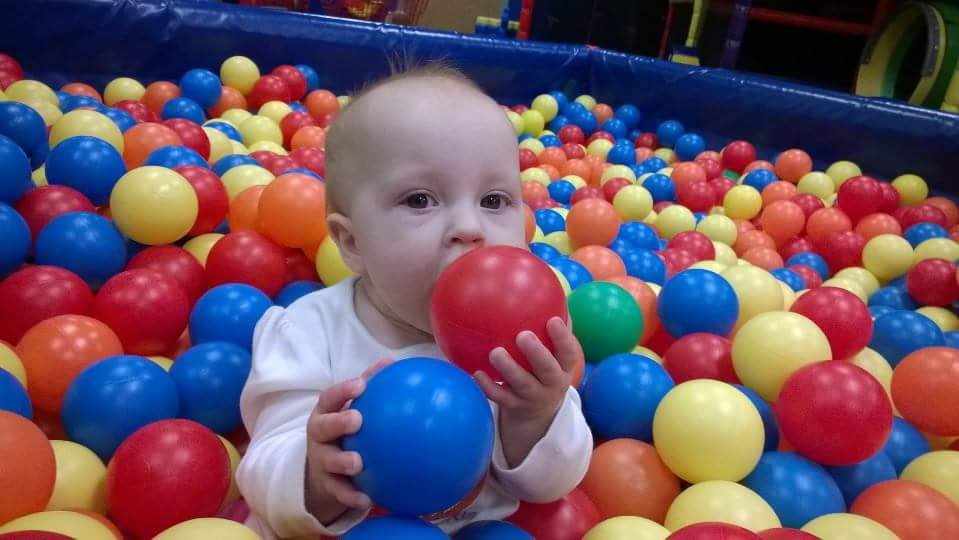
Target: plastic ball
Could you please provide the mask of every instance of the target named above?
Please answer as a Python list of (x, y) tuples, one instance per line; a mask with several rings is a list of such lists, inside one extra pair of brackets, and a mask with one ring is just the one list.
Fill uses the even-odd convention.
[(33, 185), (30, 172), (30, 163), (24, 151), (7, 137), (0, 135), (0, 202), (12, 205), (16, 203)]
[(850, 512), (868, 517), (886, 526), (901, 539), (909, 540), (927, 537), (931, 530), (945, 538), (959, 536), (959, 508), (944, 495), (934, 489), (917, 482), (906, 480), (891, 480), (871, 487), (864, 491), (850, 507)]
[(12, 208), (0, 201), (0, 235), (4, 240), (4, 244), (0, 248), (0, 279), (18, 269), (27, 260), (31, 245), (31, 232), (26, 221)]
[(738, 318), (736, 324), (737, 328), (758, 315), (770, 311), (782, 310), (783, 304), (782, 291), (776, 279), (766, 271), (757, 267), (745, 266), (730, 267), (721, 275), (734, 289), (739, 305)]
[(762, 192), (769, 186), (777, 182), (777, 177), (772, 171), (765, 169), (756, 169), (743, 176), (742, 184), (748, 186), (755, 188), (757, 191)]
[(76, 509), (68, 511), (58, 510), (45, 511), (34, 513), (9, 522), (0, 527), (0, 538), (7, 540), (61, 540), (65, 538), (89, 538), (93, 540), (113, 540), (121, 537), (121, 533), (111, 522), (98, 513)]
[(679, 138), (684, 134), (685, 130), (684, 126), (680, 122), (673, 120), (668, 120), (659, 124), (656, 131), (656, 136), (659, 143), (660, 144), (667, 147), (674, 147)]
[(240, 394), (251, 368), (251, 357), (248, 351), (232, 343), (220, 342), (208, 342), (194, 346), (179, 356), (170, 371), (170, 375), (175, 383), (179, 399), (179, 417), (195, 421), (218, 433), (229, 433), (241, 426), (239, 403)]
[(666, 516), (665, 525), (667, 529), (674, 531), (695, 523), (716, 522), (737, 525), (754, 532), (771, 528), (781, 527), (781, 523), (774, 510), (757, 494), (748, 488), (730, 481), (715, 480), (698, 483), (684, 490), (674, 502)]
[(249, 94), (252, 89), (254, 84), (260, 76), (260, 71), (256, 64), (249, 58), (242, 56), (233, 56), (226, 59), (221, 65), (219, 72), (223, 83), (238, 90), (245, 95)]
[(96, 214), (85, 212), (71, 212), (54, 218), (37, 235), (35, 246), (35, 259), (38, 264), (58, 266), (74, 272), (91, 284), (98, 285), (121, 270), (125, 264), (127, 259), (125, 243), (119, 232), (110, 221)]
[(628, 292), (621, 287), (610, 283), (590, 282), (575, 288), (568, 300), (570, 317), (573, 321), (574, 333), (582, 345), (587, 362), (597, 363), (614, 354), (631, 351), (642, 335), (643, 325), (642, 313), (636, 302)]
[(623, 515), (604, 520), (588, 531), (582, 540), (665, 540), (669, 535), (669, 531), (661, 525), (655, 521), (639, 517), (627, 515)]
[(179, 174), (164, 167), (145, 166), (133, 170), (124, 175), (117, 183), (110, 197), (110, 205), (114, 221), (119, 229), (128, 237), (142, 244), (157, 245), (170, 243), (186, 235), (194, 225), (198, 211), (198, 201), (196, 193), (189, 182)]
[(732, 219), (751, 219), (759, 214), (762, 206), (762, 198), (760, 192), (751, 186), (740, 185), (732, 188), (725, 195), (723, 199), (723, 206), (726, 212), (726, 216)]
[(195, 344), (213, 341), (224, 341), (236, 344), (248, 350), (251, 346), (254, 327), (257, 321), (272, 304), (268, 296), (251, 286), (233, 283), (212, 288), (199, 299), (191, 313), (189, 325), (190, 336)]
[(907, 228), (903, 235), (914, 248), (925, 241), (934, 238), (949, 238), (949, 233), (945, 228), (939, 225), (931, 223), (918, 223)]
[(655, 225), (662, 237), (668, 240), (681, 233), (687, 231), (693, 231), (696, 223), (695, 217), (689, 209), (679, 205), (672, 205), (662, 210), (657, 217)]
[(220, 98), (222, 88), (220, 80), (215, 74), (208, 70), (199, 68), (187, 71), (180, 80), (179, 86), (183, 96), (193, 100), (205, 109), (213, 107)]
[(871, 307), (881, 306), (895, 310), (913, 310), (919, 307), (909, 295), (905, 287), (901, 286), (887, 286), (880, 288), (868, 298), (868, 305)]
[(795, 183), (799, 181), (804, 175), (809, 173), (812, 169), (812, 161), (809, 155), (804, 151), (797, 149), (791, 149), (783, 152), (776, 158), (775, 169), (777, 176), (787, 181)]
[(763, 455), (754, 471), (742, 481), (743, 485), (754, 491), (770, 504), (785, 527), (800, 527), (815, 518), (827, 514), (841, 512), (846, 508), (842, 493), (834, 481), (822, 467), (795, 454), (787, 452), (768, 452)]
[(566, 220), (566, 229), (573, 244), (578, 247), (593, 245), (599, 245), (604, 246), (610, 243), (616, 237), (620, 227), (621, 219), (613, 205), (603, 200), (597, 199), (587, 199), (574, 204)]
[(54, 452), (57, 469), (57, 477), (53, 493), (45, 510), (63, 510), (78, 509), (105, 514), (107, 509), (106, 492), (106, 467), (97, 455), (87, 448), (72, 441), (52, 440), (51, 444)]
[[(663, 259), (651, 250), (640, 248), (631, 248), (621, 255), (628, 276), (652, 283), (661, 285), (666, 282), (667, 267)], [(694, 262), (690, 255), (688, 263)]]
[(254, 186), (266, 186), (276, 177), (266, 169), (257, 165), (242, 164), (231, 168), (221, 175), (221, 179), (227, 192), (228, 197), (231, 201), (247, 188)]
[(736, 241), (738, 233), (734, 222), (728, 217), (721, 215), (708, 215), (696, 225), (696, 231), (705, 235), (714, 242), (720, 242), (729, 245), (733, 245)]
[(346, 265), (341, 256), (338, 248), (332, 237), (328, 236), (320, 243), (316, 256), (316, 266), (318, 274), (322, 282), (327, 286), (331, 286), (353, 275), (352, 270)]
[(954, 262), (959, 260), (959, 243), (951, 239), (943, 238), (932, 238), (921, 243), (916, 247), (914, 253), (916, 262), (928, 259), (936, 258)]
[(284, 307), (288, 307), (296, 300), (312, 292), (319, 290), (323, 288), (320, 283), (312, 281), (295, 281), (287, 284), (273, 299), (275, 304)]
[(846, 505), (850, 506), (863, 491), (876, 484), (897, 478), (897, 473), (890, 459), (885, 452), (881, 451), (876, 453), (871, 457), (858, 463), (844, 466), (826, 467), (827, 471), (841, 491)]
[(5, 523), (15, 519), (44, 509), (54, 490), (56, 470), (55, 456), (50, 443), (41, 430), (29, 420), (15, 413), (0, 410), (0, 477), (0, 522)]
[(31, 266), (18, 271), (0, 282), (0, 339), (12, 343), (19, 342), (24, 333), (34, 325), (51, 317), (71, 313), (86, 314), (90, 312), (93, 301), (93, 296), (87, 284), (78, 276), (67, 270), (51, 266)]
[(909, 293), (917, 302), (927, 306), (943, 306), (950, 305), (959, 299), (959, 282), (956, 278), (956, 267), (952, 262), (942, 259), (927, 259), (918, 262), (906, 275), (906, 286)]
[(268, 296), (274, 296), (283, 285), (283, 278), (285, 270), (284, 254), (282, 248), (264, 236), (254, 231), (241, 231), (228, 234), (210, 250), (205, 267), (207, 285), (213, 287), (228, 283), (243, 283), (251, 285), (261, 290)]
[(323, 183), (305, 175), (293, 173), (279, 176), (264, 189), (259, 199), (257, 229), (270, 238), (281, 245), (289, 247), (304, 247), (320, 242), (327, 232), (325, 219), (326, 207), (325, 187)]
[(901, 478), (921, 483), (942, 493), (955, 503), (959, 498), (956, 480), (959, 473), (959, 452), (952, 450), (941, 450), (927, 453), (918, 457), (907, 466), (902, 472)]
[(704, 270), (687, 270), (679, 273), (666, 283), (658, 299), (658, 311), (661, 322), (671, 335), (678, 337), (699, 332), (726, 335), (732, 330), (739, 314), (739, 304), (733, 287), (723, 278), (715, 273)]
[(0, 134), (8, 138), (20, 147), (27, 156), (32, 156), (39, 148), (47, 143), (47, 133), (44, 119), (33, 107), (14, 101), (2, 101), (0, 105)]
[(610, 439), (624, 437), (652, 442), (652, 430), (654, 413), (661, 400), (673, 387), (673, 382), (668, 373), (654, 360), (634, 354), (616, 354), (605, 359), (592, 370), (583, 392), (583, 413), (594, 434), (601, 439)]
[(862, 251), (863, 266), (881, 280), (888, 280), (899, 276), (907, 272), (913, 265), (915, 257), (911, 246), (908, 241), (901, 237), (889, 234), (884, 234), (875, 237), (868, 242)]
[(132, 127), (124, 135), (124, 148), (123, 159), (128, 169), (132, 169), (143, 165), (149, 155), (154, 151), (160, 148), (170, 146), (179, 146), (184, 143), (176, 131), (162, 124), (146, 122)]
[(923, 431), (939, 435), (954, 435), (959, 433), (959, 416), (953, 406), (956, 399), (955, 389), (959, 380), (955, 375), (956, 366), (959, 365), (959, 352), (949, 347), (933, 346), (910, 353), (895, 367), (891, 387), (893, 399), (897, 408), (905, 419)]
[(548, 538), (554, 540), (579, 540), (593, 527), (601, 521), (601, 515), (589, 498), (579, 489), (575, 489), (557, 501), (541, 504), (522, 502), (516, 513), (509, 517), (509, 521), (521, 527), (536, 538)]
[(163, 120), (178, 119), (185, 119), (196, 123), (201, 124), (207, 119), (202, 106), (192, 99), (187, 97), (174, 97), (166, 102), (162, 108), (161, 116)]
[(857, 164), (849, 161), (838, 161), (831, 164), (826, 170), (826, 174), (830, 176), (834, 182), (836, 186), (840, 186), (848, 179), (859, 176), (863, 173)]
[(617, 238), (621, 238), (634, 247), (653, 250), (659, 249), (658, 237), (654, 229), (650, 226), (644, 223), (636, 222), (628, 222), (623, 224), (620, 228)]
[(824, 333), (829, 343), (833, 359), (847, 359), (857, 354), (869, 344), (873, 334), (871, 315), (865, 304), (854, 295), (842, 289), (831, 287), (822, 287), (806, 293), (793, 304), (790, 310), (804, 316), (815, 323)]
[(181, 166), (193, 166), (208, 167), (206, 160), (199, 154), (195, 151), (184, 146), (167, 146), (152, 151), (144, 162), (144, 166), (157, 166), (172, 169)]
[(680, 136), (676, 141), (674, 148), (679, 159), (684, 161), (691, 160), (705, 150), (705, 141), (699, 134), (687, 133)]
[(119, 77), (109, 82), (104, 89), (103, 100), (106, 105), (113, 106), (122, 101), (128, 100), (137, 101), (141, 99), (146, 91), (145, 87), (140, 83), (134, 79), (123, 77)]
[(909, 311), (893, 311), (875, 319), (873, 336), (869, 346), (884, 357), (894, 367), (898, 366), (904, 357), (914, 352), (927, 347), (940, 347), (945, 344), (942, 332), (933, 321), (920, 314)]
[(196, 518), (178, 524), (164, 531), (155, 537), (156, 540), (189, 540), (197, 538), (214, 538), (218, 539), (227, 538), (238, 540), (255, 540), (260, 537), (251, 529), (236, 521), (220, 518)]
[(254, 115), (244, 121), (238, 128), (243, 140), (243, 144), (250, 145), (263, 141), (270, 141), (281, 145), (283, 141), (283, 134), (278, 124), (266, 116)]
[[(4, 369), (0, 368), (0, 411), (5, 411), (17, 414), (29, 420), (33, 418), (33, 411), (28, 394), (24, 385), (25, 379), (25, 373), (17, 373), (22, 377), (22, 381), (18, 377)], [(19, 369), (22, 371), (22, 364)]]
[(923, 202), (928, 196), (928, 186), (922, 177), (912, 174), (906, 174), (896, 177), (892, 182), (892, 186), (901, 197), (901, 204), (904, 206), (915, 206)]
[(641, 186), (647, 190), (653, 198), (654, 202), (671, 201), (675, 200), (676, 196), (676, 188), (674, 183), (668, 176), (661, 174), (654, 174), (649, 176), (641, 182)]
[[(603, 518), (608, 519), (617, 516), (637, 516), (653, 522), (662, 522), (670, 505), (680, 492), (680, 481), (666, 466), (660, 458), (655, 448), (649, 444), (631, 439), (615, 439), (601, 444), (594, 450), (589, 469), (581, 485), (581, 489), (595, 504)], [(583, 538), (608, 538), (597, 534), (602, 526), (598, 526)]]
[(902, 231), (901, 227), (897, 220), (887, 214), (878, 213), (867, 216), (863, 218), (856, 224), (855, 231), (862, 236), (867, 242), (878, 235), (885, 234), (901, 235)]
[(722, 155), (722, 165), (726, 168), (738, 173), (742, 172), (748, 164), (756, 160), (756, 149), (752, 144), (746, 141), (739, 140), (730, 142), (723, 150)]
[(866, 517), (854, 514), (844, 513), (835, 513), (819, 517), (804, 525), (801, 530), (815, 535), (819, 538), (850, 540), (899, 540), (899, 537), (886, 527)]
[(457, 540), (492, 540), (496, 539), (509, 540), (533, 540), (533, 537), (523, 530), (516, 526), (506, 522), (486, 520), (471, 523), (458, 531), (454, 537)]

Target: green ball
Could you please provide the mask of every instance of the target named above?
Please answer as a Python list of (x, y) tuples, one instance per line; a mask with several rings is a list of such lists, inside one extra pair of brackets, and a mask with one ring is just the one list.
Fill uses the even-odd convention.
[(597, 363), (614, 354), (631, 352), (643, 333), (643, 315), (635, 299), (623, 288), (615, 284), (603, 282), (591, 282), (578, 287), (568, 298), (569, 313), (572, 321), (573, 332), (583, 347), (586, 359), (589, 363)]

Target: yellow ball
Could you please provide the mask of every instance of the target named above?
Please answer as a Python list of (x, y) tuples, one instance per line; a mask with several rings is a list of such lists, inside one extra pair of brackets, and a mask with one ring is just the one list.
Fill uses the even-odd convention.
[(241, 457), (235, 446), (228, 440), (222, 436), (217, 435), (226, 450), (229, 458), (231, 471), (230, 479), (230, 486), (226, 497), (222, 506), (228, 505), (239, 499), (240, 494), (236, 481), (236, 473)]
[(655, 150), (653, 154), (658, 157), (664, 160), (667, 164), (671, 164), (676, 161), (676, 157), (675, 153), (672, 149), (663, 147)]
[(4, 91), (1, 88), (0, 91), (0, 101), (8, 101), (9, 99), (6, 95)]
[(867, 347), (852, 357), (851, 362), (869, 373), (879, 382), (891, 399), (891, 382), (893, 374), (893, 370), (889, 363), (877, 352), (872, 349)]
[(931, 238), (920, 243), (915, 249), (915, 262), (932, 258), (938, 258), (945, 259), (952, 262), (959, 260), (959, 243), (949, 238)]
[(614, 208), (620, 217), (625, 221), (642, 220), (649, 214), (653, 207), (653, 200), (651, 195), (646, 189), (641, 186), (635, 185), (627, 185), (620, 189), (614, 197), (613, 202)]
[(63, 140), (72, 137), (86, 135), (102, 139), (111, 145), (122, 155), (124, 147), (123, 135), (115, 123), (106, 116), (96, 111), (77, 109), (64, 114), (52, 127), (50, 133), (50, 148), (54, 147)]
[(688, 268), (693, 269), (703, 269), (721, 275), (728, 267), (721, 263), (714, 260), (706, 260), (695, 263)]
[(665, 540), (671, 532), (661, 525), (648, 519), (634, 516), (618, 516), (606, 520), (598, 524), (588, 531), (582, 540)]
[(104, 103), (108, 106), (112, 106), (121, 101), (128, 100), (139, 101), (145, 93), (145, 88), (141, 83), (134, 79), (125, 77), (121, 77), (112, 80), (104, 89), (103, 97)]
[(195, 223), (198, 211), (198, 199), (192, 185), (177, 172), (163, 167), (145, 166), (130, 171), (121, 177), (111, 192), (110, 205), (113, 220), (118, 229), (127, 237), (142, 244), (151, 245), (162, 245), (172, 243), (186, 235)]
[(800, 529), (811, 534), (823, 540), (899, 540), (899, 537), (886, 527), (866, 517), (855, 514), (843, 513), (835, 513), (821, 516), (812, 520)]
[(723, 201), (726, 216), (733, 219), (752, 219), (758, 215), (762, 207), (762, 198), (760, 192), (751, 186), (743, 185), (738, 185), (729, 190), (725, 195)]
[(680, 232), (691, 231), (695, 229), (695, 215), (687, 208), (680, 205), (672, 205), (663, 209), (659, 214), (657, 218), (655, 227), (660, 233), (662, 237), (668, 240)]
[(24, 516), (8, 522), (0, 526), (0, 533), (31, 531), (53, 532), (65, 535), (71, 538), (86, 540), (116, 540), (116, 536), (106, 525), (94, 518), (77, 512), (67, 511), (45, 511)]
[(553, 96), (546, 94), (541, 94), (532, 101), (531, 109), (539, 112), (545, 121), (548, 122), (552, 121), (558, 114), (559, 106), (556, 100)]
[(947, 450), (938, 450), (921, 455), (908, 464), (901, 474), (901, 479), (919, 482), (937, 490), (959, 505), (959, 451)]
[(282, 132), (278, 124), (266, 116), (254, 115), (244, 121), (239, 125), (238, 130), (243, 140), (243, 143), (248, 146), (261, 141), (271, 141), (280, 145), (284, 142)]
[(227, 122), (236, 127), (254, 115), (246, 110), (234, 108), (224, 111), (220, 118), (217, 120)]
[(828, 340), (820, 328), (807, 318), (797, 313), (782, 311), (772, 311), (758, 315), (744, 324), (734, 336), (732, 346), (732, 359), (735, 372), (744, 385), (754, 390), (768, 401), (775, 402), (786, 379), (797, 370), (808, 364), (831, 359), (832, 353)]
[(537, 156), (543, 151), (545, 147), (542, 142), (535, 138), (529, 138), (519, 143), (519, 148), (523, 149), (527, 149), (533, 152)]
[(40, 187), (47, 186), (48, 184), (45, 172), (45, 165), (41, 165), (38, 169), (34, 170), (31, 174), (31, 178), (35, 186)]
[(590, 111), (594, 108), (598, 101), (591, 95), (584, 94), (577, 97), (574, 101), (579, 103), (585, 106)]
[(847, 279), (858, 283), (868, 298), (880, 288), (879, 282), (873, 274), (864, 268), (860, 267), (848, 267), (835, 274), (833, 277)]
[(539, 183), (547, 187), (551, 182), (548, 173), (539, 167), (532, 167), (525, 170), (520, 173), (520, 181), (530, 181)]
[(754, 532), (781, 527), (781, 523), (774, 511), (760, 496), (745, 486), (729, 481), (710, 481), (694, 485), (681, 492), (669, 508), (665, 520), (665, 527), (671, 531), (675, 531), (689, 525), (706, 522), (717, 522), (734, 524)]
[(535, 243), (536, 242), (543, 242), (543, 240), (545, 236), (542, 230), (539, 226), (536, 226), (534, 230), (534, 234), (533, 238), (531, 242)]
[(224, 235), (219, 233), (207, 233), (192, 238), (183, 245), (183, 249), (189, 252), (204, 268), (210, 251), (213, 247)]
[(779, 284), (781, 288), (783, 297), (784, 309), (789, 310), (795, 301), (796, 297), (795, 291), (790, 287), (780, 280)]
[(839, 288), (847, 291), (855, 295), (864, 303), (868, 303), (868, 297), (863, 288), (859, 283), (851, 279), (839, 277), (833, 277), (823, 282), (822, 286)]
[(525, 126), (522, 118), (519, 114), (514, 111), (510, 110), (506, 110), (505, 113), (513, 128), (514, 132), (517, 136), (523, 133)]
[(587, 154), (599, 157), (605, 160), (609, 152), (613, 148), (613, 143), (606, 139), (596, 139), (587, 145)]
[(571, 292), (571, 287), (568, 281), (564, 275), (558, 270), (550, 265), (550, 268), (553, 272), (561, 286), (563, 290), (565, 295), (568, 296)]
[(12, 374), (20, 383), (24, 388), (28, 388), (28, 383), (25, 369), (21, 361), (14, 348), (0, 341), (0, 368)]
[(528, 134), (534, 137), (538, 137), (545, 127), (545, 117), (538, 111), (529, 109), (520, 114), (524, 124), (524, 133)]
[(274, 179), (274, 175), (269, 171), (257, 165), (250, 164), (237, 166), (229, 170), (221, 177), (229, 198), (231, 200), (244, 190), (252, 186), (259, 185), (267, 185)]
[(723, 382), (705, 379), (683, 382), (668, 392), (657, 407), (653, 422), (653, 436), (657, 450), (664, 463), (679, 477), (691, 483), (719, 480), (739, 481), (753, 470), (761, 457), (765, 439), (762, 418), (747, 396), (736, 388)]
[(667, 176), (671, 178), (674, 169), (671, 167), (665, 167), (658, 170), (657, 173), (660, 174)]
[(565, 231), (555, 231), (544, 236), (543, 242), (548, 244), (555, 248), (565, 255), (569, 255), (572, 251), (571, 244), (568, 236)]
[(5, 89), (5, 94), (8, 100), (23, 102), (35, 99), (39, 99), (59, 108), (59, 99), (54, 91), (48, 86), (40, 81), (25, 79), (13, 83)]
[(316, 265), (319, 276), (322, 282), (327, 286), (331, 286), (353, 275), (352, 270), (345, 264), (339, 251), (338, 247), (331, 237), (327, 236), (321, 243), (316, 255)]
[(711, 240), (722, 243), (728, 246), (732, 246), (735, 242), (737, 238), (738, 232), (734, 221), (724, 215), (708, 215), (699, 222), (696, 226), (696, 230), (706, 236)]
[(852, 162), (848, 161), (837, 161), (829, 166), (826, 171), (826, 174), (832, 178), (836, 189), (842, 185), (846, 180), (853, 177), (862, 175), (862, 172), (859, 166)]
[(651, 282), (646, 282), (647, 286), (651, 288), (656, 296), (658, 297), (660, 294), (662, 287), (659, 285), (655, 283)]
[(721, 206), (714, 206), (709, 210), (709, 215), (721, 215), (725, 216), (726, 215), (725, 210), (725, 208)]
[(292, 108), (288, 104), (281, 101), (270, 101), (261, 106), (257, 114), (269, 118), (279, 125), (283, 118), (292, 112)]
[(739, 315), (735, 328), (740, 328), (743, 324), (759, 314), (771, 311), (778, 311), (783, 309), (782, 289), (779, 287), (778, 280), (765, 270), (751, 265), (745, 266), (731, 266), (722, 276), (728, 281), (735, 291), (739, 304)]
[(337, 96), (337, 99), (340, 109), (341, 110), (351, 103), (353, 97), (346, 95)]
[(258, 66), (249, 58), (242, 56), (233, 56), (228, 58), (221, 64), (220, 71), (220, 77), (223, 84), (233, 87), (244, 95), (248, 95), (251, 91), (255, 83), (261, 76)]
[(245, 145), (240, 142), (230, 139), (231, 149), (231, 154), (238, 154), (245, 155), (249, 154), (249, 151)]
[(654, 227), (658, 219), (658, 213), (653, 209), (642, 221), (647, 224)]
[(903, 275), (914, 265), (915, 257), (912, 246), (903, 237), (892, 234), (884, 234), (873, 237), (866, 243), (862, 253), (863, 266), (881, 281), (887, 281)]
[(252, 144), (248, 148), (250, 153), (263, 150), (272, 152), (282, 156), (288, 155), (288, 151), (283, 146), (272, 141), (264, 140)]
[(58, 121), (63, 115), (62, 111), (56, 106), (44, 100), (37, 98), (32, 98), (22, 102), (25, 104), (34, 109), (42, 118), (46, 127), (50, 127)]
[(172, 367), (173, 361), (169, 358), (162, 356), (148, 356), (147, 358), (162, 368), (166, 371), (169, 372)]
[(827, 173), (815, 171), (807, 174), (801, 177), (797, 185), (797, 192), (802, 193), (815, 195), (821, 199), (825, 199), (832, 195), (836, 192), (836, 181)]
[(210, 153), (209, 162), (214, 163), (223, 157), (232, 153), (232, 146), (228, 137), (218, 130), (207, 127), (202, 127), (210, 142)]
[(178, 524), (158, 534), (153, 540), (258, 540), (261, 538), (253, 530), (238, 522), (222, 518), (196, 518)]
[(562, 178), (571, 183), (577, 189), (584, 187), (588, 185), (584, 179), (579, 176), (575, 175), (568, 175)]
[(564, 221), (567, 219), (569, 211), (570, 210), (562, 207), (555, 207), (557, 208), (552, 208), (551, 210), (559, 214), (563, 217)]
[(896, 177), (892, 182), (892, 186), (900, 194), (900, 206), (914, 206), (919, 204), (925, 200), (928, 196), (928, 186), (923, 178), (913, 174), (906, 174)]
[(107, 470), (100, 458), (89, 449), (74, 442), (52, 439), (51, 444), (55, 455), (56, 467), (56, 479), (53, 493), (44, 510), (63, 510), (76, 509), (92, 511), (105, 514), (107, 509), (106, 486)]
[(959, 318), (951, 311), (942, 307), (926, 306), (917, 309), (916, 312), (926, 316), (934, 322), (942, 331), (947, 332), (955, 331), (959, 330)]
[(737, 265), (739, 260), (734, 250), (729, 245), (714, 240), (713, 243), (715, 254), (715, 260), (728, 268)]
[(618, 164), (616, 165), (612, 165), (603, 171), (601, 178), (600, 185), (604, 184), (609, 180), (615, 178), (625, 178), (632, 182), (636, 182), (636, 176), (632, 169), (627, 166)]
[[(663, 361), (660, 355), (652, 350), (642, 346), (638, 345), (633, 348), (632, 354), (640, 355), (652, 359), (661, 365), (662, 365)], [(657, 286), (654, 290), (654, 292), (658, 297), (658, 294), (661, 289)], [(654, 284), (649, 284), (651, 288)]]

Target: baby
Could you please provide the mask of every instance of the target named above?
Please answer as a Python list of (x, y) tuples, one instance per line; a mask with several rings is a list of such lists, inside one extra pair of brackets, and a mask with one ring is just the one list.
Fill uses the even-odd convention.
[[(418, 356), (443, 357), (432, 335), (429, 314), (431, 291), (442, 270), (464, 253), (489, 244), (526, 247), (516, 138), (501, 108), (466, 77), (453, 69), (433, 65), (402, 72), (367, 88), (340, 113), (327, 135), (328, 230), (355, 277), (302, 298), (285, 310), (274, 306), (259, 320), (254, 337), (253, 368), (241, 398), (241, 412), (252, 441), (237, 471), (238, 485), (253, 511), (247, 523), (265, 538), (343, 534), (365, 518), (373, 502), (351, 483), (363, 466), (360, 454), (340, 450), (339, 439), (360, 429), (363, 418), (346, 405), (362, 393), (367, 379), (386, 364), (382, 360)], [(496, 423), (496, 438), (489, 478), (474, 500), (433, 518), (449, 534), (474, 521), (505, 518), (515, 511), (520, 500), (543, 503), (562, 498), (582, 480), (589, 463), (593, 441), (581, 411), (578, 395), (570, 386), (574, 367), (583, 354), (567, 323), (554, 317), (546, 326), (554, 347), (551, 353), (532, 332), (520, 332), (515, 341), (534, 369), (526, 372), (502, 347), (490, 352), (490, 362), (502, 373), (505, 384), (496, 384), (484, 373), (473, 374), (491, 403)]]

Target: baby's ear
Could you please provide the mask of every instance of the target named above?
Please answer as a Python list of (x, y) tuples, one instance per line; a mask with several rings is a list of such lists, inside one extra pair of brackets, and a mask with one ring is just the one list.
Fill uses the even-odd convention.
[(328, 214), (327, 220), (329, 235), (336, 244), (343, 260), (353, 273), (359, 275), (364, 273), (365, 267), (361, 255), (357, 249), (355, 238), (352, 230), (353, 226), (351, 219), (343, 214), (335, 213)]

